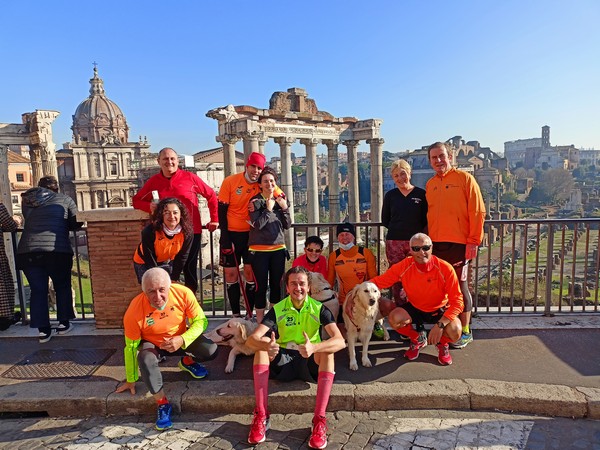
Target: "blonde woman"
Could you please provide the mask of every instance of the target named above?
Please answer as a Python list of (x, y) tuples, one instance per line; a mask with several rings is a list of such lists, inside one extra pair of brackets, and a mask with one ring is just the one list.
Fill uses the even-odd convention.
[[(414, 234), (427, 231), (427, 203), (424, 189), (411, 185), (411, 167), (407, 161), (400, 159), (392, 163), (391, 172), (396, 187), (386, 193), (384, 197), (381, 216), (383, 225), (387, 228), (386, 243), (386, 255), (390, 266), (403, 260), (409, 255), (409, 240)], [(392, 295), (398, 307), (404, 304), (406, 299), (401, 290), (401, 283), (396, 283), (392, 288)]]

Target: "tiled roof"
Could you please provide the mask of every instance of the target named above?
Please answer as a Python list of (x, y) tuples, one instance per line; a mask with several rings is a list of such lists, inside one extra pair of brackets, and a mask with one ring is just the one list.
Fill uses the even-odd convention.
[(30, 163), (29, 159), (22, 156), (17, 153), (10, 150), (8, 150), (8, 162), (11, 163)]

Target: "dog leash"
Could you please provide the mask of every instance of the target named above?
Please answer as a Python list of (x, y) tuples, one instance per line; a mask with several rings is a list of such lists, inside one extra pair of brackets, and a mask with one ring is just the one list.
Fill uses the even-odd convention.
[(244, 281), (239, 267), (239, 263), (237, 259), (233, 243), (232, 242), (232, 246), (234, 261), (238, 276), (238, 282), (240, 286), (240, 290), (244, 299), (245, 306), (246, 310), (246, 318), (252, 318), (252, 313), (249, 301), (247, 297)]

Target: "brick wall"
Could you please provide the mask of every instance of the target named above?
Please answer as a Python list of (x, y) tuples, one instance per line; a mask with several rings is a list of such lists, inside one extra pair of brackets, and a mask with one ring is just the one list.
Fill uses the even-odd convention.
[(123, 316), (132, 298), (142, 292), (134, 272), (132, 260), (134, 251), (140, 240), (140, 232), (149, 214), (130, 208), (110, 208), (78, 212), (77, 219), (87, 221), (88, 248), (89, 252), (91, 281), (94, 303), (94, 311), (97, 328), (122, 328), (122, 322)]

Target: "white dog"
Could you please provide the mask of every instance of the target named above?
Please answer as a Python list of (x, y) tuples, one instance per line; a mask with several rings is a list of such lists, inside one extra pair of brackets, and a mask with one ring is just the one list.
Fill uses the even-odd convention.
[(246, 341), (249, 335), (256, 329), (258, 325), (255, 321), (242, 318), (232, 318), (204, 335), (217, 344), (231, 347), (226, 367), (225, 368), (225, 373), (232, 373), (234, 369), (236, 357), (240, 354), (251, 356), (256, 352), (246, 345)]
[(339, 309), (340, 307), (337, 293), (333, 290), (328, 282), (322, 274), (317, 272), (310, 272), (311, 279), (310, 284), (310, 296), (314, 299), (324, 304), (332, 313), (336, 322), (339, 314)]
[[(376, 285), (370, 282), (364, 282), (354, 287), (346, 296), (346, 301), (351, 298), (353, 299), (353, 316), (352, 320), (343, 309), (343, 317), (346, 328), (350, 363), (349, 366), (351, 370), (358, 370), (355, 346), (358, 338), (362, 343), (362, 365), (365, 367), (372, 367), (368, 354), (368, 349), (375, 323), (379, 320), (379, 301), (381, 294)], [(389, 333), (384, 326), (384, 340), (389, 340)]]

